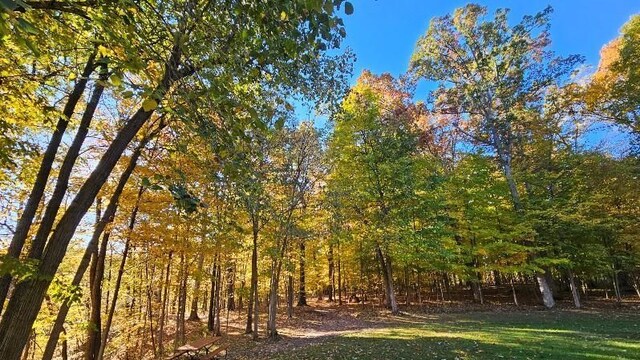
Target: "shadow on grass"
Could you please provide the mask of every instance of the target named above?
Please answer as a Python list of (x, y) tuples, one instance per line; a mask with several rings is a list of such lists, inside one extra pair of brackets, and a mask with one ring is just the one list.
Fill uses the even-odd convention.
[(489, 359), (640, 359), (640, 315), (604, 316), (566, 312), (533, 312), (531, 313), (505, 314), (486, 313), (482, 314), (444, 315), (437, 320), (419, 323), (416, 319), (406, 319), (388, 327), (362, 330), (319, 339), (317, 343), (298, 349), (290, 349), (271, 358), (280, 359)]

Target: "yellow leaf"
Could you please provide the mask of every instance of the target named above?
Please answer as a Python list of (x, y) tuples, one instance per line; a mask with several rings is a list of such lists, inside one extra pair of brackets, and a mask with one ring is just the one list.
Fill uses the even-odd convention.
[(77, 78), (77, 77), (76, 73), (73, 72), (69, 74), (68, 77), (68, 81), (71, 81)]
[(108, 49), (102, 45), (99, 45), (98, 48), (98, 52), (101, 56), (106, 57), (109, 55), (109, 49)]
[(155, 100), (151, 98), (146, 98), (142, 103), (143, 110), (147, 112), (154, 110), (158, 105), (158, 104)]
[(286, 21), (288, 18), (288, 16), (286, 12), (284, 11), (282, 11), (280, 15), (281, 22), (282, 21)]
[(110, 78), (110, 82), (116, 87), (121, 85), (122, 83), (122, 79), (117, 75), (112, 75)]

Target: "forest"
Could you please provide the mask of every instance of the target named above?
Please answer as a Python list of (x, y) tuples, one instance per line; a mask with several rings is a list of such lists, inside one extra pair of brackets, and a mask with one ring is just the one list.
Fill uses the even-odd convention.
[[(345, 44), (350, 35), (349, 20), (370, 3), (339, 0), (0, 0), (0, 359), (214, 359), (353, 359), (640, 358), (640, 18), (640, 13), (626, 13), (627, 21), (613, 26), (617, 36), (602, 44), (598, 63), (588, 64), (583, 54), (563, 54), (553, 49), (552, 6), (524, 16), (512, 16), (510, 9), (468, 4), (427, 19), (402, 75), (357, 68), (358, 54)], [(210, 339), (219, 350), (194, 345), (193, 354), (180, 349)]]

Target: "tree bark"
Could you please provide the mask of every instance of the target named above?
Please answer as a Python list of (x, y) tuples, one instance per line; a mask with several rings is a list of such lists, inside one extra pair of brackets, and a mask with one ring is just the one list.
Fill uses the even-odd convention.
[[(89, 77), (95, 68), (94, 60), (97, 54), (95, 50), (90, 54), (80, 77), (76, 83), (63, 109), (62, 116), (58, 118), (57, 124), (44, 153), (31, 191), (24, 209), (16, 225), (15, 231), (12, 237), (6, 256), (18, 258), (26, 241), (29, 231), (45, 190), (47, 182), (49, 176), (59, 147), (69, 122), (81, 97), (85, 90)], [(3, 307), (8, 294), (9, 287), (12, 279), (10, 275), (5, 275), (0, 278), (0, 313), (2, 313)]]
[[(44, 252), (38, 270), (41, 276), (19, 283), (16, 287), (14, 294), (8, 304), (4, 315), (0, 321), (0, 357), (4, 360), (18, 360), (22, 351), (28, 340), (30, 330), (36, 318), (46, 292), (66, 252), (69, 242), (75, 233), (77, 227), (91, 205), (100, 189), (110, 175), (121, 155), (139, 130), (151, 116), (154, 110), (146, 111), (141, 107), (118, 133), (99, 162), (94, 170), (84, 183), (66, 211), (62, 216)], [(176, 45), (166, 65), (163, 79), (153, 92), (158, 101), (162, 99), (173, 83), (182, 76), (190, 75), (190, 72), (179, 72), (178, 67), (181, 55), (180, 47)]]
[(546, 275), (537, 272), (536, 277), (542, 297), (544, 306), (548, 309), (555, 307), (555, 302), (554, 298), (545, 276)]

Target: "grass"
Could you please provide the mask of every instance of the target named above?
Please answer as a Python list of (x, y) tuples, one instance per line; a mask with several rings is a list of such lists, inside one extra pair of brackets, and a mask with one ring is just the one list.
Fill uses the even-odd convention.
[(474, 313), (415, 316), (400, 316), (387, 327), (357, 331), (333, 337), (328, 337), (321, 343), (281, 353), (278, 359), (491, 359), (640, 359), (640, 313), (597, 313), (565, 311), (534, 312)]

